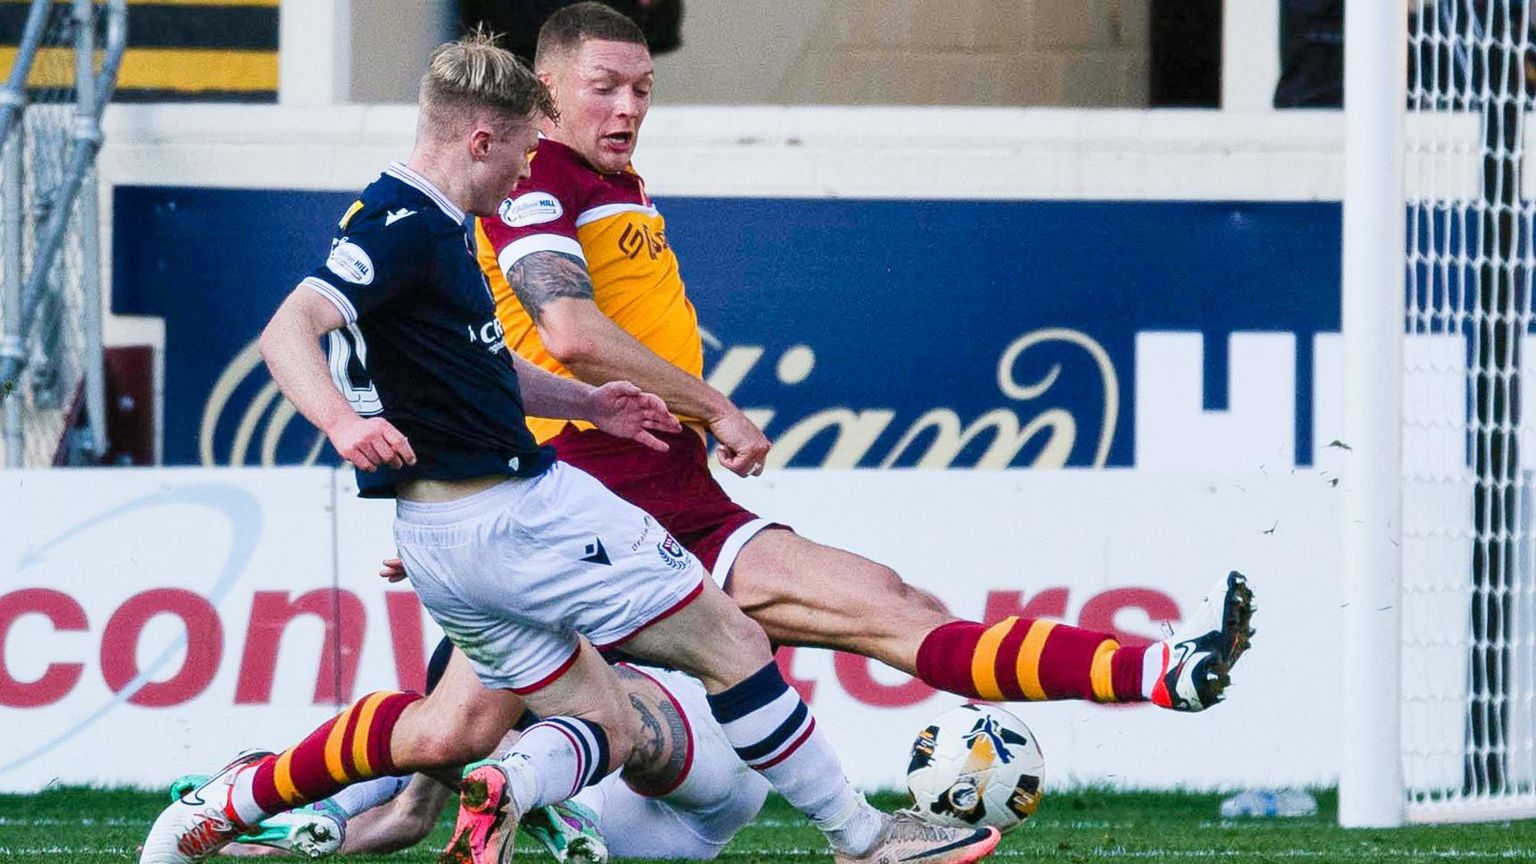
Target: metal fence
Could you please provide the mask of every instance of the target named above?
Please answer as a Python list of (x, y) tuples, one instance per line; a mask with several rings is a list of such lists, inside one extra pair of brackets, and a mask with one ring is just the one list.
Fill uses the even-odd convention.
[(104, 376), (102, 349), (98, 201), (93, 164), (101, 142), (100, 117), (113, 92), (126, 41), (126, 0), (73, 0), (69, 4), (32, 0), (18, 43), (17, 55), (0, 96), (0, 143), (3, 147), (0, 187), (0, 401), (0, 451), (8, 468), (92, 463), (106, 450)]

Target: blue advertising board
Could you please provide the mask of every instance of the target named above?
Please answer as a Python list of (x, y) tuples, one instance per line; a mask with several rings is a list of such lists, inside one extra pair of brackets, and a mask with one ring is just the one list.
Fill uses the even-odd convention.
[[(1339, 206), (1335, 203), (1221, 202), (1091, 202), (670, 198), (659, 202), (706, 336), (706, 373), (774, 437), (777, 463), (791, 466), (902, 467), (1130, 466), (1136, 464), (1137, 378), (1160, 370), (1137, 368), (1137, 335), (1170, 331), (1203, 335), (1202, 410), (1219, 413), (1229, 404), (1229, 335), (1280, 332), (1294, 336), (1293, 450), (1300, 466), (1311, 461), (1314, 337), (1339, 329)], [(166, 318), (163, 454), (167, 464), (287, 464), (336, 458), (277, 394), (253, 350), (260, 327), (301, 275), (326, 254), (332, 227), (353, 199), (352, 193), (118, 186), (114, 206), (113, 311)]]

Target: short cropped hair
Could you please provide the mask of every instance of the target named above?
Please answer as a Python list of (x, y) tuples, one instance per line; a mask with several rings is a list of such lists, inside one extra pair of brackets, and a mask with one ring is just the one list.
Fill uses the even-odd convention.
[(496, 45), (494, 36), (482, 29), (455, 41), (439, 45), (432, 53), (420, 86), (419, 99), (423, 120), (444, 136), (450, 137), (478, 111), (487, 110), (517, 118), (534, 118), (541, 116), (558, 120), (558, 112), (549, 91), (527, 67), (512, 54)]
[(535, 58), (535, 69), (543, 69), (545, 63), (552, 55), (577, 49), (585, 42), (594, 40), (647, 45), (646, 37), (640, 27), (630, 18), (610, 7), (598, 2), (579, 2), (558, 10), (546, 20), (539, 32)]

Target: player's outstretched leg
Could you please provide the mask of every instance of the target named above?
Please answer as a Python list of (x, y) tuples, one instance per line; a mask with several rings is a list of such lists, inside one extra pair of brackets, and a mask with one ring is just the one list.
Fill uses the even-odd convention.
[[(844, 550), (818, 544), (787, 531), (771, 530), (754, 535), (743, 547), (729, 573), (728, 593), (777, 643), (821, 646), (871, 657), (907, 673), (938, 689), (985, 701), (1039, 701), (1077, 699), (1109, 703), (1151, 701), (1167, 670), (1161, 669), (1163, 643), (1123, 645), (1111, 634), (1075, 627), (1051, 619), (1011, 616), (992, 624), (955, 619), (934, 596), (908, 585), (890, 568)], [(1244, 617), (1252, 617), (1251, 597), (1246, 597)], [(1164, 707), (1193, 706), (1191, 701)]]
[[(259, 856), (276, 850), (316, 859), (341, 852), (388, 853), (413, 846), (427, 835), (434, 825), (451, 788), (455, 788), (463, 767), (457, 764), (431, 773), (451, 780), (433, 781), (423, 774), (420, 784), (405, 776), (382, 777), (344, 787), (332, 797), (266, 818), (241, 836), (222, 853), (234, 856)], [(445, 680), (447, 703), (474, 706), (474, 702), (466, 702), (463, 696), (483, 689), (462, 655), (455, 653), (450, 640), (442, 639), (427, 664), (426, 689), (429, 698)], [(187, 775), (172, 782), (171, 801), (208, 780), (207, 776)], [(538, 720), (525, 713), (512, 727), (520, 733)], [(450, 717), (436, 725), (454, 725)], [(486, 714), (502, 715), (507, 712), (482, 711)], [(472, 736), (454, 736), (484, 738), (482, 733)], [(477, 755), (490, 755), (489, 749)], [(371, 813), (360, 820), (355, 817)]]
[[(1252, 633), (1253, 595), (1245, 577), (1235, 571), (1218, 583), (1173, 637), (1144, 646), (1122, 646), (1108, 635), (1047, 620), (1010, 617), (989, 627), (969, 622), (953, 622), (930, 631), (917, 651), (916, 668), (924, 681), (971, 697), (990, 701), (1021, 700), (1088, 699), (1100, 702), (1151, 702), (1161, 707), (1188, 712), (1203, 710), (1220, 701), (1231, 669), (1246, 649)], [(962, 671), (954, 660), (970, 657), (970, 668)]]
[(391, 754), (391, 740), (397, 724), (422, 697), (413, 693), (381, 692), (368, 695), (344, 712), (322, 725), (296, 746), (278, 756), (265, 753), (242, 757), (224, 768), (207, 783), (183, 795), (164, 810), (151, 829), (140, 859), (141, 864), (180, 864), (204, 859), (256, 827), (265, 818), (330, 796), (346, 785), (398, 773)]

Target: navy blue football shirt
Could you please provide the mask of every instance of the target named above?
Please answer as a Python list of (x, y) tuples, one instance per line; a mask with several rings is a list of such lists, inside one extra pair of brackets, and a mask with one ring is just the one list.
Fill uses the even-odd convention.
[(491, 475), (532, 476), (546, 470), (553, 461), (553, 449), (539, 446), (527, 427), (520, 388), (489, 287), (477, 263), (464, 215), (428, 179), (396, 162), (366, 188), (340, 221), (328, 259), (299, 283), (325, 296), (341, 313), (347, 325), (328, 334), (327, 355), (334, 382), (360, 416), (383, 416), (408, 438), (418, 460), (416, 465), (356, 473), (361, 497), (392, 497), (399, 482), (415, 478), (451, 480)]

